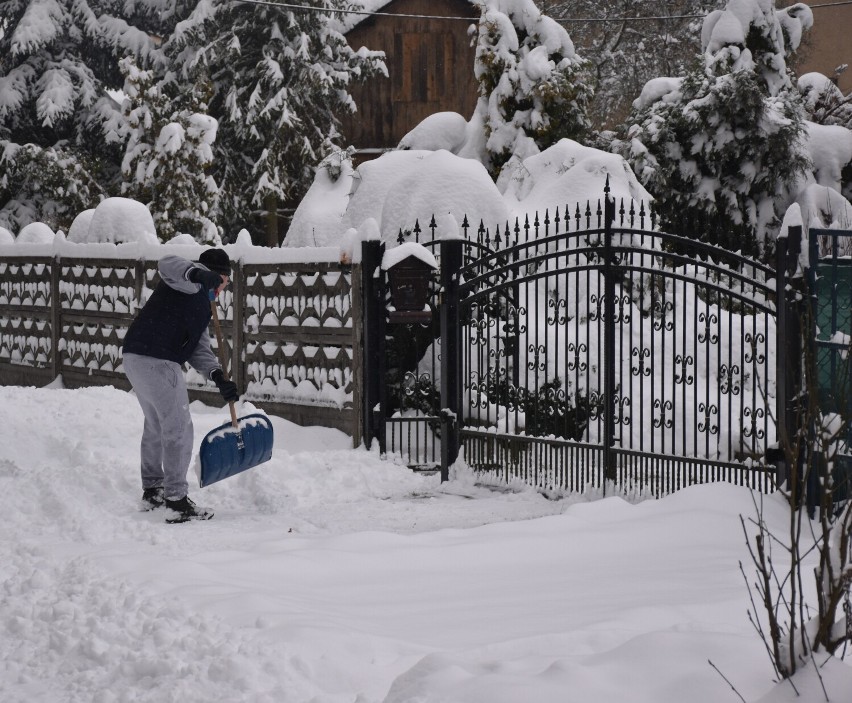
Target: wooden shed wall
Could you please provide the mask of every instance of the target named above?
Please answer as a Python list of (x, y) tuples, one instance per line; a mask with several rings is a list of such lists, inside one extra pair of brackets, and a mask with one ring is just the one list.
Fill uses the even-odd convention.
[[(843, 64), (852, 64), (852, 6), (837, 6), (814, 8), (814, 26), (805, 35), (806, 46), (800, 53), (804, 55), (804, 59), (796, 69), (796, 73), (800, 76), (807, 72), (816, 71), (830, 77), (834, 74), (834, 69)], [(849, 94), (852, 89), (852, 67), (841, 73), (838, 84), (844, 94)]]
[[(444, 111), (458, 112), (466, 118), (471, 116), (476, 105), (478, 88), (474, 75), (475, 50), (468, 33), (469, 23), (457, 20), (428, 19), (378, 16), (366, 19), (346, 34), (349, 44), (356, 50), (361, 47), (385, 52), (389, 77), (378, 77), (350, 89), (359, 112), (343, 120), (343, 131), (347, 142), (359, 149), (395, 148), (402, 137), (429, 115)], [(394, 0), (382, 8), (382, 12), (470, 18), (475, 24), (480, 14), (468, 0)]]

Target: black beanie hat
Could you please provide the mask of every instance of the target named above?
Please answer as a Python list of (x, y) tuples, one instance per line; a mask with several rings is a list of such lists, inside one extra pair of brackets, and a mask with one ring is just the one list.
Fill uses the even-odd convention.
[(231, 266), (227, 253), (220, 249), (212, 248), (204, 251), (200, 256), (198, 261), (212, 271), (222, 275), (231, 276)]

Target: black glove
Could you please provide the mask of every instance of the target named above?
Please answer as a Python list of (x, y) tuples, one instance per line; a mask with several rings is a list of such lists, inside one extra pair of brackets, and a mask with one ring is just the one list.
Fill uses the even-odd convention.
[(236, 384), (232, 381), (225, 379), (222, 369), (216, 369), (211, 374), (211, 379), (217, 386), (221, 395), (226, 402), (235, 402), (239, 399), (239, 395)]
[(194, 267), (189, 272), (187, 276), (190, 281), (201, 284), (204, 288), (214, 290), (218, 289), (223, 284), (223, 277), (218, 273)]

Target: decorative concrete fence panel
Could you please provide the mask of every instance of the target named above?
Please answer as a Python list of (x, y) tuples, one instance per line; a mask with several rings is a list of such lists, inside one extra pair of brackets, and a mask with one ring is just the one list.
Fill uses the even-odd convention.
[[(304, 425), (316, 424), (342, 429), (359, 442), (361, 373), (359, 293), (360, 272), (338, 262), (338, 249), (271, 250), (237, 244), (225, 247), (234, 262), (233, 283), (218, 298), (228, 367), (248, 401), (265, 410)], [(65, 386), (109, 385), (129, 389), (122, 367), (121, 347), (127, 328), (158, 283), (157, 260), (172, 253), (196, 260), (203, 246), (98, 245), (76, 245), (61, 241), (51, 245), (13, 245), (0, 247), (0, 385), (45, 385), (61, 375)], [(214, 386), (188, 367), (186, 375), (192, 398), (215, 404), (220, 402)]]

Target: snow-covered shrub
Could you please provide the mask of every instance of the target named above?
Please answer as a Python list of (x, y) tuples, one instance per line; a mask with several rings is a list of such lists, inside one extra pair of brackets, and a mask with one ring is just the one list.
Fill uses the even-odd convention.
[(609, 182), (611, 195), (618, 201), (643, 202), (649, 206), (653, 199), (636, 177), (623, 157), (581, 144), (572, 140), (564, 139), (539, 153), (517, 162), (515, 168), (505, 168), (497, 185), (514, 216), (528, 216), (532, 219), (535, 213), (566, 206), (573, 207), (579, 204), (582, 208), (588, 202), (594, 203), (603, 198), (605, 183)]
[[(350, 228), (360, 232), (367, 221), (375, 222), (385, 243), (393, 245), (400, 231), (409, 232), (418, 221), (426, 239), (432, 235), (426, 230), (432, 217), (436, 217), (436, 236), (443, 237), (456, 232), (466, 216), (469, 224), (468, 236), (475, 237), (481, 222), (493, 232), (496, 226), (514, 225), (515, 219), (535, 221), (535, 215), (579, 204), (584, 209), (587, 201), (594, 203), (603, 197), (605, 184), (609, 179), (611, 195), (619, 201), (651, 203), (652, 199), (621, 156), (563, 139), (541, 152), (506, 165), (496, 185), (480, 161), (443, 151), (409, 150), (389, 152), (356, 168), (344, 154), (337, 155), (320, 166), (310, 189), (297, 208), (283, 246), (332, 246), (341, 244)], [(447, 225), (450, 217), (456, 224)]]
[(85, 242), (96, 243), (111, 243), (140, 242), (147, 244), (156, 244), (158, 241), (153, 217), (144, 204), (127, 198), (115, 197), (106, 199), (98, 205), (92, 216)]
[(734, 248), (756, 253), (780, 225), (780, 219), (809, 164), (802, 143), (805, 137), (804, 113), (798, 93), (793, 86), (784, 59), (797, 48), (803, 30), (812, 25), (811, 9), (799, 4), (775, 13), (773, 0), (730, 0), (725, 10), (715, 11), (706, 17), (702, 31), (703, 54), (683, 80), (658, 82), (635, 102), (626, 139), (616, 147), (627, 157), (640, 180), (658, 200), (658, 211), (668, 224), (683, 216), (692, 217), (696, 236)]
[[(812, 124), (808, 124), (812, 147), (811, 151), (815, 167), (819, 164), (830, 163), (832, 172), (836, 172), (840, 191), (848, 198), (852, 198), (852, 156), (848, 152), (848, 144), (852, 143), (852, 94), (844, 96), (838, 86), (830, 79), (822, 74), (813, 72), (801, 76), (797, 81), (798, 88), (803, 97), (805, 109)], [(817, 175), (816, 182), (827, 185)], [(813, 153), (814, 147), (822, 151), (818, 154)], [(825, 139), (818, 139), (821, 132)], [(829, 170), (823, 166), (822, 171)]]
[[(439, 220), (449, 212), (460, 224), (466, 215), (473, 235), (482, 220), (488, 228), (503, 223), (510, 217), (505, 202), (482, 164), (475, 160), (462, 158), (445, 151), (395, 151), (364, 163), (354, 170), (349, 160), (345, 162), (338, 178), (333, 179), (326, 168), (320, 168), (311, 188), (297, 209), (282, 247), (339, 245), (348, 229), (360, 230), (370, 220), (378, 225), (383, 241), (393, 246), (401, 230), (409, 237), (416, 222), (420, 222), (423, 240), (432, 237), (427, 227), (433, 215)], [(436, 230), (436, 236), (443, 236), (446, 232)]]
[(400, 140), (399, 148), (403, 149), (424, 150), (436, 151), (445, 150), (458, 154), (468, 140), (469, 123), (460, 113), (450, 112), (439, 112), (428, 116)]
[(797, 84), (798, 90), (802, 94), (806, 111), (810, 120), (818, 124), (843, 126), (852, 129), (852, 94), (845, 96), (835, 82), (823, 74), (816, 72), (811, 72), (798, 77)]
[(99, 200), (103, 192), (95, 174), (96, 164), (84, 153), (68, 146), (44, 147), (31, 143), (20, 145), (10, 141), (0, 141), (0, 224), (10, 229), (19, 229), (32, 222), (42, 221), (57, 229), (68, 226), (76, 214)]
[(53, 242), (55, 235), (54, 231), (46, 224), (41, 222), (32, 222), (22, 228), (17, 237), (17, 243), (22, 244), (48, 244)]
[(81, 212), (75, 217), (67, 234), (67, 239), (69, 242), (80, 243), (87, 241), (91, 221), (95, 211), (94, 207)]

